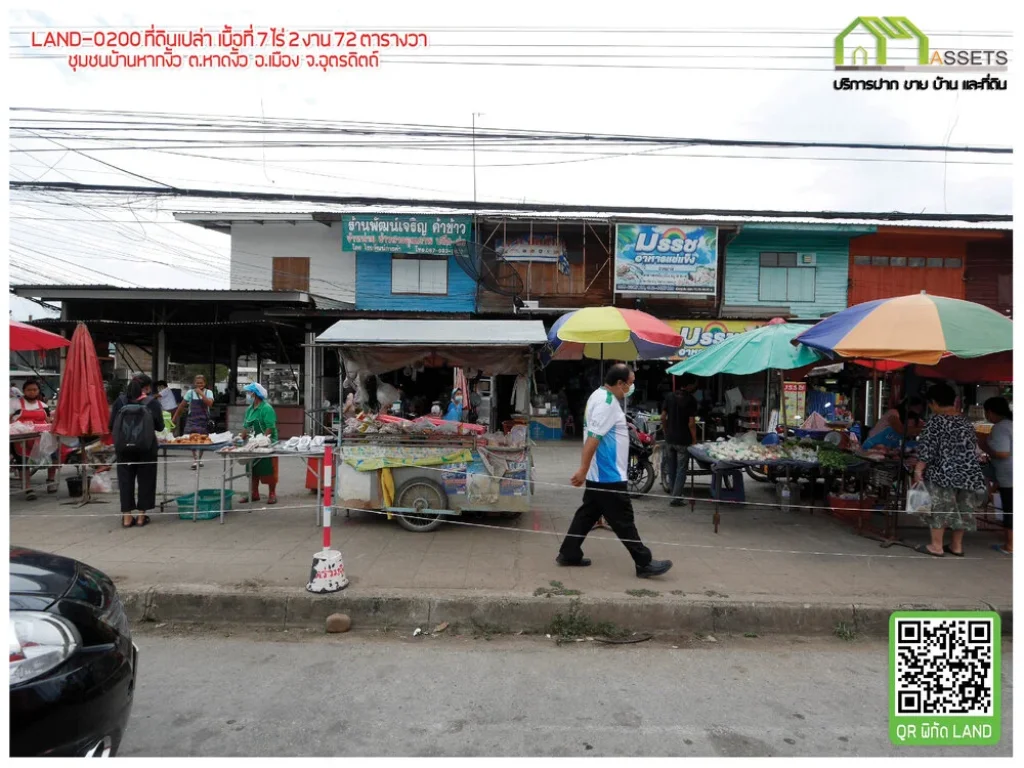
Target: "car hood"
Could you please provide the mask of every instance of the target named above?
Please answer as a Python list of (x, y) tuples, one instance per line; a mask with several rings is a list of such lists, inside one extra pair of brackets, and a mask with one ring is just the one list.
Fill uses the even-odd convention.
[(10, 549), (10, 610), (43, 610), (57, 600), (64, 596), (75, 583), (79, 572), (79, 563), (72, 559), (12, 545)]

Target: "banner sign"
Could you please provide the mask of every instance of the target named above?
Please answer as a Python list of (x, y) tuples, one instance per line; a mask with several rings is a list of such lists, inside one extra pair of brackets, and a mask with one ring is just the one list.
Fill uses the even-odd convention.
[(615, 292), (630, 293), (712, 296), (716, 294), (718, 258), (717, 241), (717, 227), (694, 227), (690, 225), (619, 224), (616, 228), (615, 269)]
[(472, 219), (467, 217), (377, 215), (357, 215), (342, 217), (342, 250), (348, 252), (394, 253), (409, 254), (452, 255), (454, 243), (460, 240), (470, 240)]
[(556, 263), (560, 257), (566, 255), (566, 249), (563, 241), (553, 236), (541, 235), (524, 236), (497, 243), (494, 250), (509, 262), (528, 262), (532, 261)]
[(678, 353), (678, 358), (686, 358), (697, 354), (714, 345), (725, 341), (728, 337), (751, 330), (765, 325), (765, 321), (750, 320), (665, 320), (664, 322), (679, 333), (683, 340), (683, 346)]
[(784, 382), (783, 392), (784, 396), (783, 401), (784, 406), (783, 421), (784, 425), (798, 425), (804, 423), (806, 408), (807, 382)]

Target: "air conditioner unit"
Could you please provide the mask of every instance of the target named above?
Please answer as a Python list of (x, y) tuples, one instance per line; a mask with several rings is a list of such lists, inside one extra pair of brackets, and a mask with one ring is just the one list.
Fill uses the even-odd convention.
[(817, 262), (816, 253), (797, 253), (797, 267), (815, 267)]

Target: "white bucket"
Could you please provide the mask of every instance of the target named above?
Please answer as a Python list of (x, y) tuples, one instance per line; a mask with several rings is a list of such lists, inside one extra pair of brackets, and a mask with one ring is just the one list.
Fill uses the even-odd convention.
[(313, 562), (310, 573), (310, 580), (307, 586), (307, 590), (314, 593), (331, 593), (340, 591), (348, 586), (349, 581), (345, 575), (341, 552), (337, 550), (322, 550), (314, 555)]

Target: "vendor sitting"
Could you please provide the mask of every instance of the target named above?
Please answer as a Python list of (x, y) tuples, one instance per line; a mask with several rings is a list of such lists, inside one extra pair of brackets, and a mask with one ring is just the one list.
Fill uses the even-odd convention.
[(463, 395), (461, 388), (457, 388), (453, 391), (450, 404), (443, 420), (461, 422), (463, 419), (464, 410)]
[[(902, 434), (892, 426), (888, 426), (867, 439), (863, 444), (863, 450), (869, 450), (878, 447), (896, 450), (900, 448), (903, 438)], [(916, 441), (923, 427), (921, 417), (913, 412), (909, 412), (906, 417), (907, 441), (908, 445)]]

